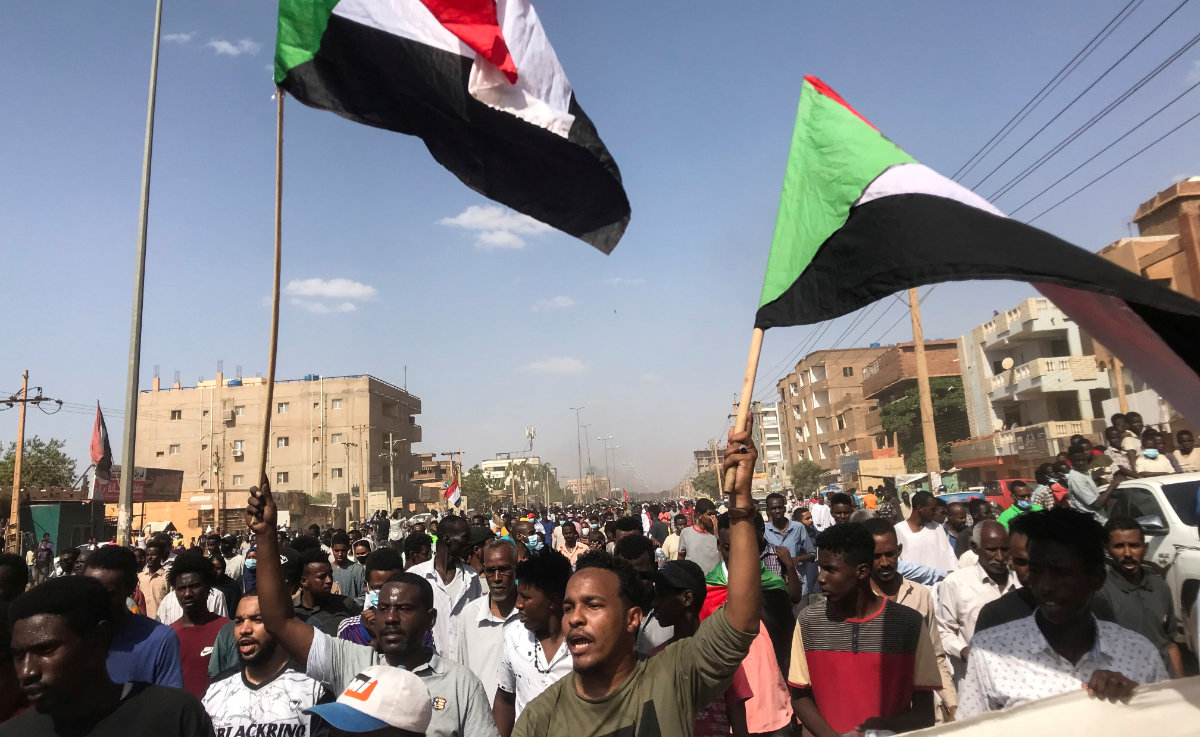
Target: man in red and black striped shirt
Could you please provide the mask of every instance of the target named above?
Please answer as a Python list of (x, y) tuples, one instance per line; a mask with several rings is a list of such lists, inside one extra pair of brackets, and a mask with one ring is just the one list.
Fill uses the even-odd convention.
[(815, 737), (834, 737), (858, 729), (884, 729), (899, 733), (934, 725), (933, 691), (942, 685), (933, 649), (919, 612), (875, 594), (870, 583), (875, 539), (861, 523), (846, 523), (824, 530), (817, 539), (820, 590), (827, 600), (802, 610), (793, 638), (789, 678), (795, 713)]

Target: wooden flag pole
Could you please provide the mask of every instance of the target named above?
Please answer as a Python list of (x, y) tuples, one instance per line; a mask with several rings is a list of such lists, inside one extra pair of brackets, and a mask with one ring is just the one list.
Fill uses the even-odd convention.
[(280, 300), (281, 258), (282, 167), (283, 163), (283, 125), (284, 91), (278, 86), (276, 90), (277, 113), (276, 136), (276, 163), (274, 217), (274, 263), (271, 320), (268, 367), (266, 381), (266, 396), (262, 434), (260, 462), (260, 487), (269, 484), (266, 467), (269, 447), (277, 353)]
[[(762, 328), (754, 328), (735, 421), (734, 432), (739, 433), (746, 429), (752, 402), (753, 392), (762, 345), (764, 332)], [(731, 468), (725, 477), (724, 489), (732, 490), (736, 475), (736, 468)]]

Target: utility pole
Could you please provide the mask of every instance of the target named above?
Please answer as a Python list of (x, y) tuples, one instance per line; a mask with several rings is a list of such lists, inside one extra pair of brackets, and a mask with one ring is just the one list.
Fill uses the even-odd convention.
[(389, 488), (387, 502), (387, 509), (389, 516), (394, 508), (394, 460), (395, 454), (394, 447), (396, 442), (406, 442), (407, 438), (393, 439), (393, 433), (389, 430), (388, 437), (388, 448), (387, 452), (379, 454), (381, 458), (387, 458), (389, 466)]
[[(352, 490), (351, 484), (350, 461), (350, 447), (358, 447), (358, 444), (348, 441), (343, 441), (342, 444), (344, 446), (346, 455), (346, 466), (344, 470), (346, 480), (348, 500), (353, 501), (351, 496)], [(360, 490), (360, 520), (365, 514), (365, 501)]]
[(600, 436), (596, 439), (603, 441), (604, 445), (604, 457), (606, 480), (606, 497), (611, 499), (612, 493), (612, 479), (609, 473), (608, 466), (608, 448), (607, 441), (614, 438), (614, 436)]
[(19, 516), (22, 462), (23, 458), (24, 433), (28, 392), (28, 370), (24, 370), (22, 379), (16, 448), (9, 529), (10, 535), (7, 548), (10, 553), (20, 553), (20, 523)]
[(579, 488), (580, 498), (584, 499), (584, 480), (582, 462), (582, 453), (580, 433), (581, 433), (580, 418), (579, 412), (586, 407), (579, 407), (577, 408), (568, 408), (576, 412), (577, 426), (577, 455), (579, 474)]
[(711, 440), (713, 455), (713, 465), (718, 478), (718, 487), (721, 494), (724, 495), (723, 480), (723, 475), (721, 472), (721, 464), (718, 455), (718, 442), (715, 438)]
[(55, 402), (60, 408), (63, 402), (43, 396), (41, 387), (37, 387), (37, 396), (28, 398), (28, 369), (22, 373), (22, 388), (19, 396), (13, 395), (1, 402), (10, 408), (15, 404), (19, 404), (18, 428), (15, 453), (13, 485), (10, 516), (6, 546), (7, 552), (21, 554), (20, 520), (19, 515), (22, 467), (24, 450), (25, 421), (27, 405), (32, 404), (39, 407), (42, 402)]
[(908, 292), (914, 344), (914, 354), (916, 361), (922, 431), (927, 471), (930, 475), (931, 490), (935, 490), (940, 482), (940, 462), (933, 413), (933, 406), (930, 388), (928, 367), (926, 359), (920, 310), (920, 302), (917, 288), (910, 288)]
[(156, 6), (143, 156), (134, 288), (126, 393), (125, 418), (122, 453), (122, 471), (120, 485), (117, 530), (117, 544), (126, 547), (132, 544), (131, 528), (133, 509), (133, 479), (135, 463), (136, 427), (139, 399), (138, 395), (147, 235), (158, 63), (161, 32), (162, 0), (158, 0)]

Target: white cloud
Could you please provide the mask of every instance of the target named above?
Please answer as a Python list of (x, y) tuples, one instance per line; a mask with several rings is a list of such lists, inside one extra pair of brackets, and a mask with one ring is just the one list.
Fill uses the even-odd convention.
[(313, 278), (290, 280), (283, 290), (283, 294), (290, 296), (290, 305), (314, 314), (331, 314), (353, 312), (357, 310), (356, 302), (374, 299), (377, 295), (377, 291), (374, 287), (344, 278), (323, 279)]
[(586, 365), (578, 359), (569, 357), (554, 357), (532, 362), (522, 367), (522, 370), (539, 373), (566, 374), (580, 373), (586, 369)]
[(575, 299), (568, 296), (560, 295), (547, 300), (540, 300), (534, 304), (533, 309), (536, 311), (548, 311), (556, 309), (563, 309), (573, 307), (576, 303)]
[(350, 302), (343, 302), (332, 305), (299, 298), (291, 298), (290, 303), (295, 307), (314, 314), (329, 314), (353, 312), (357, 311), (357, 306)]
[(644, 284), (646, 280), (640, 277), (633, 278), (619, 277), (605, 278), (603, 282), (608, 285), (617, 286), (634, 286)]
[(472, 205), (457, 216), (439, 219), (438, 224), (460, 228), (476, 232), (476, 246), (485, 250), (500, 249), (521, 249), (527, 244), (523, 236), (539, 235), (552, 230), (549, 226), (525, 215), (498, 206), (490, 205), (482, 206)]
[(1193, 61), (1193, 63), (1188, 76), (1188, 81), (1193, 83), (1200, 82), (1200, 60)]
[(295, 279), (288, 282), (283, 291), (289, 296), (334, 299), (362, 300), (371, 299), (377, 296), (377, 291), (374, 287), (344, 278), (337, 278), (326, 280), (318, 278), (309, 279)]
[(229, 41), (222, 39), (213, 39), (204, 45), (211, 49), (218, 55), (239, 56), (243, 54), (255, 54), (260, 50), (261, 44), (248, 38), (244, 38), (236, 41)]
[(190, 33), (170, 33), (162, 35), (162, 40), (168, 43), (186, 44), (196, 35), (194, 31)]

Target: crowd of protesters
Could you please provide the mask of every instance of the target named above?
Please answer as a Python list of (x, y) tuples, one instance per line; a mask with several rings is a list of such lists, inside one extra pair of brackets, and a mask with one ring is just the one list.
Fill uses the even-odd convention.
[(4, 659), (0, 659), (0, 735), (287, 737), (330, 734), (538, 737), (546, 735), (855, 735), (901, 733), (1082, 690), (1099, 699), (1128, 700), (1135, 687), (1182, 675), (1193, 666), (1175, 642), (1175, 608), (1162, 576), (1145, 562), (1146, 537), (1135, 520), (1108, 515), (1114, 487), (1127, 477), (1196, 469), (1192, 436), (1181, 432), (1168, 465), (1154, 464), (1160, 440), (1132, 415), (1118, 417), (1103, 446), (1075, 437), (1064, 459), (1038, 469), (1036, 487), (1013, 485), (1011, 507), (1000, 512), (984, 499), (947, 503), (928, 491), (900, 495), (890, 483), (858, 493), (816, 494), (805, 500), (773, 493), (757, 504), (750, 494), (756, 452), (747, 434), (731, 434), (724, 468), (734, 479), (727, 497), (633, 506), (612, 504), (422, 516), (421, 521), (380, 514), (350, 531), (311, 527), (296, 534), (280, 529), (269, 489), (252, 491), (245, 530), (191, 539), (146, 534), (130, 547), (90, 544), (55, 555), (48, 537), (26, 556), (0, 556)]

